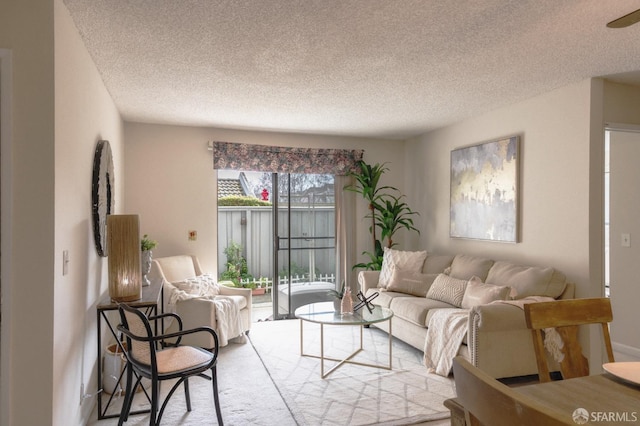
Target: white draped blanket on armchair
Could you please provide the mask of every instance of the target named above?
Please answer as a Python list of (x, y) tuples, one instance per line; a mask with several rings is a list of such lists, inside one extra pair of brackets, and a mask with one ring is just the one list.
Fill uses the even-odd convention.
[[(163, 280), (164, 312), (176, 312), (183, 320), (183, 328), (187, 329), (202, 326), (210, 326), (217, 332), (221, 346), (225, 345), (230, 341), (243, 341), (243, 335), (249, 331), (251, 324), (251, 316), (252, 298), (250, 289), (229, 287), (215, 283), (214, 278), (202, 273), (197, 257), (189, 255), (181, 255), (154, 259), (149, 278)], [(213, 347), (212, 337), (206, 333), (200, 333), (189, 336), (189, 340), (183, 339), (182, 344), (204, 347)], [(167, 332), (175, 331), (177, 324), (173, 322), (168, 325)]]

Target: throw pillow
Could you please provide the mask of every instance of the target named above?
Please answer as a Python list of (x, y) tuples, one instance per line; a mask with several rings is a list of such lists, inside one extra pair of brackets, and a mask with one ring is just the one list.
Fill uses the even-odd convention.
[(411, 272), (402, 270), (396, 267), (393, 271), (389, 285), (387, 286), (386, 290), (396, 292), (408, 294), (419, 297), (425, 297), (428, 291), (438, 274), (423, 274), (419, 272)]
[(490, 303), (497, 300), (505, 300), (508, 298), (510, 291), (510, 287), (493, 285), (483, 283), (478, 277), (474, 276), (468, 281), (462, 301), (461, 306), (462, 308), (469, 309), (473, 307)]
[(485, 279), (494, 262), (493, 260), (467, 255), (460, 254), (456, 255), (451, 264), (449, 275), (455, 278), (469, 280), (472, 276), (477, 276), (481, 279)]
[(467, 284), (467, 280), (462, 280), (451, 277), (445, 274), (438, 274), (430, 288), (427, 294), (427, 298), (441, 301), (457, 307), (461, 307), (462, 302)]
[(516, 299), (520, 299), (530, 296), (545, 296), (555, 298), (561, 295), (566, 286), (566, 279), (564, 275), (556, 271), (550, 267), (542, 267), (518, 265), (503, 261), (497, 261), (491, 269), (485, 282), (503, 285), (507, 285), (511, 287), (511, 298)]
[(180, 281), (171, 283), (173, 286), (191, 296), (214, 296), (219, 294), (219, 290), (218, 285), (212, 277), (208, 275), (203, 275), (191, 278)]
[(385, 288), (389, 285), (394, 267), (398, 267), (404, 271), (413, 272), (420, 272), (427, 256), (427, 251), (404, 251), (396, 250), (385, 247), (384, 249), (383, 260), (378, 285), (378, 287)]

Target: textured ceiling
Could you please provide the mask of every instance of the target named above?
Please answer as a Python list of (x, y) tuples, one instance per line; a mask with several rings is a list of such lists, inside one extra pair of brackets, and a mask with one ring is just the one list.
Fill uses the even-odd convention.
[(636, 84), (640, 68), (640, 23), (624, 29), (607, 29), (606, 23), (640, 7), (638, 0), (465, 0), (63, 0), (125, 121), (402, 139), (409, 137), (591, 77), (621, 74), (620, 81)]

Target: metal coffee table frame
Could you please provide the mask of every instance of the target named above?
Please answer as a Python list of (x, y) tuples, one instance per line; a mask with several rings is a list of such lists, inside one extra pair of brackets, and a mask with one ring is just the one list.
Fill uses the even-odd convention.
[[(372, 312), (362, 309), (351, 315), (342, 316), (336, 312), (331, 302), (322, 302), (302, 306), (295, 310), (295, 316), (300, 319), (300, 355), (320, 359), (321, 370), (320, 375), (324, 379), (344, 364), (352, 364), (389, 370), (392, 370), (392, 323), (393, 311), (376, 305)], [(386, 321), (389, 321), (388, 344), (388, 365), (362, 362), (353, 360), (355, 356), (363, 350), (363, 326)], [(325, 356), (324, 347), (324, 325), (356, 325), (360, 327), (360, 338), (359, 347), (349, 355), (342, 359)], [(320, 324), (320, 355), (304, 352), (304, 321)], [(338, 363), (325, 372), (325, 361), (333, 361)]]

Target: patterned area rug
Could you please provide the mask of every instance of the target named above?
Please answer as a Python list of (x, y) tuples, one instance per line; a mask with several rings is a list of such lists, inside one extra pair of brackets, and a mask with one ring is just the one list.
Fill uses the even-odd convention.
[[(257, 322), (250, 333), (250, 340), (274, 383), (297, 422), (300, 426), (333, 425), (406, 425), (448, 418), (450, 413), (443, 405), (444, 400), (455, 396), (453, 380), (428, 373), (422, 362), (422, 352), (394, 339), (392, 347), (393, 371), (350, 364), (344, 364), (323, 380), (320, 376), (320, 359), (300, 356), (300, 320)], [(341, 358), (350, 353), (359, 346), (359, 328), (351, 326), (324, 326), (325, 356)], [(388, 335), (377, 328), (364, 329), (364, 350), (354, 357), (355, 361), (378, 364), (388, 364)], [(320, 325), (304, 322), (304, 353), (320, 354)], [(325, 361), (325, 372), (336, 363), (331, 361)]]

